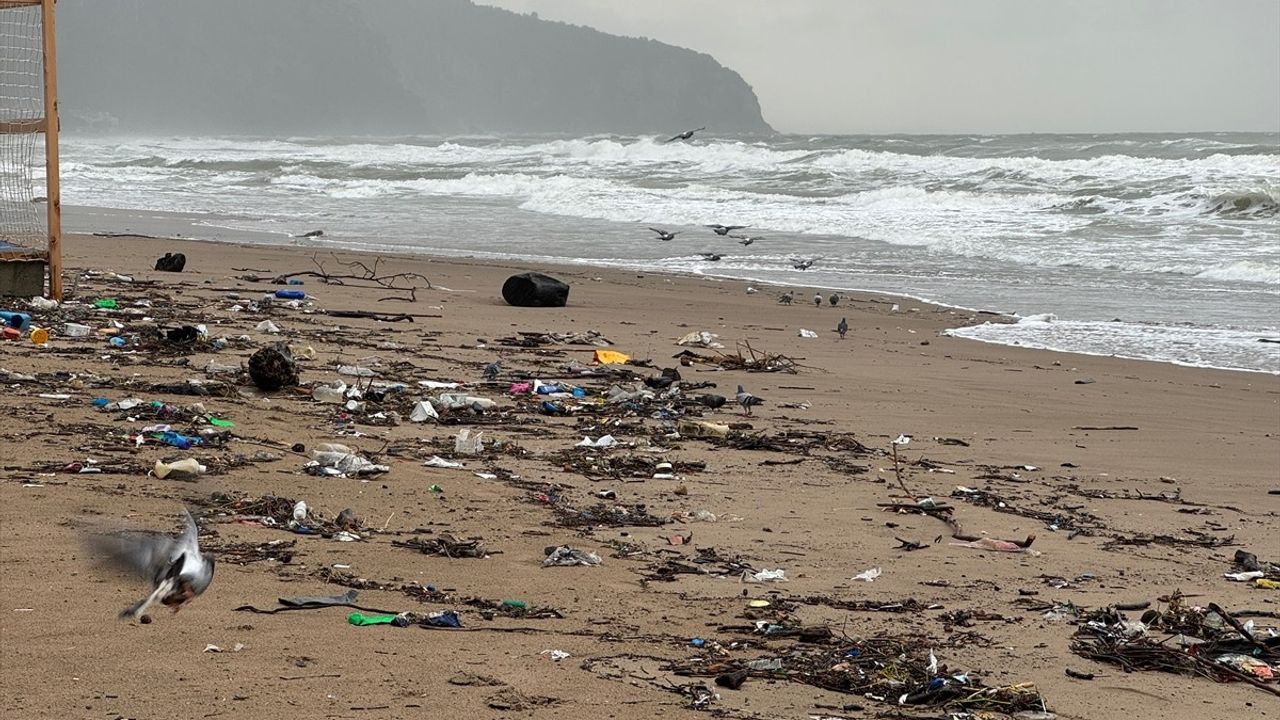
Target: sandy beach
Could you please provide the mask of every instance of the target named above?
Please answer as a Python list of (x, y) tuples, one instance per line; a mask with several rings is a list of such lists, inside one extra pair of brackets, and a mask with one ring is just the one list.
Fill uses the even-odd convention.
[[(1146, 602), (1159, 609), (1179, 590), (1189, 603), (1249, 612), (1258, 629), (1280, 625), (1280, 592), (1226, 579), (1238, 549), (1280, 562), (1280, 377), (990, 345), (944, 336), (943, 330), (992, 318), (892, 296), (855, 295), (815, 308), (810, 288), (783, 306), (778, 288), (660, 274), (387, 255), (376, 274), (419, 273), (432, 283), (413, 292), (300, 276), (308, 301), (254, 312), (248, 303), (281, 288), (272, 277), (318, 269), (351, 274), (339, 261), (376, 262), (357, 253), (144, 238), (72, 236), (64, 254), (73, 301), (114, 298), (117, 310), (70, 305), (32, 314), (35, 325), (122, 323), (123, 348), (100, 336), (0, 343), (4, 451), (0, 487), (0, 626), (9, 718), (347, 718), (472, 717), (655, 718), (947, 717), (940, 708), (837, 692), (800, 681), (797, 654), (866, 647), (867, 638), (894, 638), (991, 688), (1032, 683), (1056, 717), (1098, 720), (1158, 716), (1178, 720), (1277, 716), (1280, 703), (1267, 689), (1090, 661), (1070, 650), (1078, 624), (1061, 610)], [(211, 589), (175, 615), (163, 609), (146, 625), (116, 619), (145, 589), (83, 553), (80, 532), (103, 521), (171, 531), (186, 504), (219, 564)], [(587, 333), (650, 367), (622, 366), (646, 378), (675, 366), (690, 394), (719, 393), (731, 402), (688, 419), (734, 425), (726, 442), (674, 434), (678, 422), (660, 401), (622, 407), (599, 402), (619, 378), (581, 376), (597, 347), (570, 343), (519, 347), (520, 333)], [(359, 606), (398, 612), (458, 611), (462, 629), (351, 625), (345, 606), (262, 614), (236, 608), (275, 609), (277, 597), (339, 595), (359, 585)], [(186, 452), (134, 436), (158, 418), (152, 400), (233, 421), (229, 436)], [(209, 363), (236, 366), (277, 339), (315, 354), (299, 360), (301, 387), (266, 394), (237, 374), (207, 376)], [(715, 333), (731, 355), (743, 347), (791, 359), (796, 372), (750, 372), (706, 362), (679, 365), (677, 339), (695, 330)], [(268, 496), (305, 501), (320, 527), (349, 507), (359, 519), (356, 542), (263, 525), (252, 501)], [(310, 387), (342, 379), (338, 366), (358, 366), (409, 389), (351, 411), (312, 399)], [(506, 276), (529, 269), (546, 271), (572, 286), (566, 308), (511, 308), (498, 293)], [(497, 401), (483, 416), (457, 410), (438, 423), (411, 423), (409, 410), (432, 392), (421, 381), (461, 382), (465, 392)], [(370, 478), (307, 475), (305, 451), (320, 443), (346, 443), (390, 471)], [(582, 385), (584, 411), (554, 416), (508, 387), (534, 378)], [(723, 665), (782, 657), (781, 671), (754, 671), (738, 690), (671, 669)], [(196, 457), (209, 471), (191, 483), (148, 475), (156, 460)], [(149, 341), (148, 329), (205, 324), (209, 337), (179, 348)], [(546, 549), (567, 545), (600, 556), (599, 566), (543, 567)], [(480, 541), (488, 557), (443, 557), (396, 544), (432, 545)], [(454, 437), (464, 428), (502, 442), (474, 457), (455, 454)], [(968, 548), (956, 536), (1032, 542), (1036, 554)], [(806, 646), (794, 634), (754, 632), (756, 622), (790, 629), (823, 627), (832, 636)], [(327, 314), (347, 310), (414, 314), (412, 321), (388, 322)], [(748, 418), (731, 401), (738, 384), (765, 400)], [(150, 269), (165, 251), (188, 256), (182, 274)], [(206, 397), (176, 392), (187, 379), (222, 379)], [(718, 694), (699, 709), (675, 687), (699, 684)], [(619, 447), (576, 451), (575, 443), (609, 433)], [(144, 400), (138, 409), (103, 410), (91, 401)], [(785, 570), (786, 582), (743, 581), (772, 568)], [(174, 430), (207, 428), (182, 410)], [(434, 456), (466, 464), (456, 469), (423, 466)], [(482, 369), (499, 358), (498, 380), (484, 382)], [(899, 474), (895, 474), (891, 442), (902, 434)], [(873, 582), (851, 579), (877, 567)], [(256, 329), (270, 319), (279, 335)]]

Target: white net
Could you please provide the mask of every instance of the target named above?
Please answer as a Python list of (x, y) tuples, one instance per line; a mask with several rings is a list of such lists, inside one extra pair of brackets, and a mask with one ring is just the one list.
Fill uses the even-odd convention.
[(41, 25), (42, 19), (40, 5), (8, 7), (0, 5), (0, 252), (20, 250), (48, 252), (46, 209), (37, 199), (43, 197), (44, 137), (35, 123), (44, 117)]

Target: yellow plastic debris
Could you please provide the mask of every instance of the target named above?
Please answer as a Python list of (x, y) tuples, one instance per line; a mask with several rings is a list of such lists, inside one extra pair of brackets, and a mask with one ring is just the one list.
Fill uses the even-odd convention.
[(623, 353), (609, 350), (602, 350), (598, 349), (594, 351), (593, 362), (600, 364), (622, 364), (630, 360), (630, 356)]
[(1273, 580), (1265, 578), (1258, 578), (1255, 582), (1256, 586), (1267, 589), (1280, 589), (1280, 581)]

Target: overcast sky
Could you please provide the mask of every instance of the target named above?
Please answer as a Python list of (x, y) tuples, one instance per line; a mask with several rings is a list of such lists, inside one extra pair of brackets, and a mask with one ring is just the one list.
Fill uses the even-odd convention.
[(742, 75), (758, 94), (767, 121), (783, 132), (1085, 132), (1221, 130), (1280, 131), (1280, 0), (476, 0), (521, 12), (537, 12), (542, 18), (586, 25), (614, 34), (645, 37), (705, 52)]

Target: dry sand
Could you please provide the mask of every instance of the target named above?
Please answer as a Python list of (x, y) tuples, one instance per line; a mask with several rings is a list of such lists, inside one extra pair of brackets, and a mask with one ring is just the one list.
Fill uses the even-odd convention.
[[(129, 274), (152, 285), (85, 277), (72, 284), (78, 298), (152, 299), (155, 315), (206, 323), (213, 335), (250, 335), (251, 344), (174, 356), (120, 351), (98, 338), (0, 343), (0, 367), (40, 375), (41, 382), (7, 382), (0, 403), (5, 416), (0, 489), (0, 650), (6, 718), (127, 718), (694, 717), (686, 699), (661, 687), (696, 681), (662, 672), (662, 662), (700, 655), (688, 638), (737, 641), (747, 598), (816, 596), (890, 603), (911, 598), (937, 608), (908, 613), (862, 612), (801, 603), (793, 617), (858, 638), (882, 632), (923, 634), (942, 662), (994, 686), (1033, 681), (1062, 718), (1236, 718), (1280, 715), (1278, 698), (1256, 688), (1095, 664), (1070, 653), (1071, 623), (1050, 621), (1018, 599), (1088, 606), (1151, 600), (1180, 589), (1196, 602), (1277, 612), (1279, 593), (1223, 580), (1237, 545), (1276, 560), (1280, 478), (1280, 377), (992, 346), (941, 336), (940, 330), (975, 320), (973, 314), (890, 297), (855, 296), (836, 308), (814, 308), (802, 289), (794, 306), (779, 305), (775, 288), (747, 295), (746, 284), (572, 267), (553, 271), (573, 286), (567, 309), (521, 309), (504, 305), (497, 291), (513, 266), (390, 256), (381, 272), (420, 271), (436, 285), (410, 301), (377, 301), (396, 293), (305, 281), (314, 305), (270, 313), (290, 344), (314, 346), (318, 357), (301, 365), (303, 384), (337, 379), (336, 364), (359, 362), (389, 380), (480, 380), (481, 366), (501, 356), (505, 377), (555, 375), (568, 361), (588, 362), (592, 349), (573, 345), (524, 350), (495, 343), (519, 331), (602, 332), (622, 351), (667, 368), (678, 337), (695, 329), (801, 359), (797, 375), (680, 368), (686, 382), (714, 382), (727, 395), (740, 383), (767, 400), (748, 421), (757, 432), (849, 433), (876, 453), (732, 450), (697, 440), (664, 440), (658, 419), (615, 414), (616, 424), (519, 412), (485, 431), (524, 449), (452, 471), (422, 467), (422, 460), (450, 448), (459, 426), (353, 424), (361, 436), (338, 436), (337, 409), (291, 392), (196, 398), (147, 391), (149, 384), (200, 377), (207, 362), (239, 363), (272, 338), (254, 330), (263, 315), (230, 312), (229, 291), (254, 298), (277, 287), (236, 278), (311, 269), (308, 249), (75, 236), (67, 242), (66, 266)], [(291, 560), (237, 564), (224, 554), (211, 589), (176, 615), (161, 611), (148, 626), (116, 620), (117, 611), (140, 596), (141, 585), (108, 572), (80, 551), (76, 528), (94, 517), (168, 530), (180, 509), (218, 493), (296, 497), (330, 517), (347, 507), (378, 533), (353, 544), (294, 534), (200, 510), (208, 547), (296, 540)], [(336, 563), (371, 581), (432, 584), (462, 597), (515, 598), (563, 612), (564, 619), (483, 619), (472, 606), (420, 603), (396, 591), (364, 590), (361, 604), (393, 610), (460, 610), (466, 631), (350, 626), (339, 608), (265, 615), (234, 611), (243, 604), (272, 607), (276, 597), (342, 593), (319, 575)], [(97, 410), (89, 402), (98, 396), (203, 404), (237, 425), (227, 448), (196, 450), (212, 471), (195, 484), (158, 479), (141, 470), (178, 451), (127, 439), (151, 420)], [(789, 682), (753, 678), (712, 705), (729, 717), (875, 716), (892, 706)], [(604, 453), (707, 463), (679, 480), (593, 481), (548, 456), (606, 431), (637, 447)], [(607, 489), (659, 516), (709, 509), (719, 522), (572, 530), (534, 496), (549, 483), (563, 484), (563, 501), (587, 507), (591, 493)], [(893, 479), (888, 443), (902, 432), (915, 438), (903, 451), (907, 489), (952, 504), (964, 530), (1005, 539), (1035, 534), (1038, 555), (989, 553), (947, 545), (948, 528), (929, 516), (884, 512), (877, 503), (910, 502)], [(765, 585), (706, 575), (679, 575), (672, 583), (643, 579), (666, 553), (690, 558), (707, 547), (758, 568), (784, 568), (790, 582)], [(392, 470), (372, 481), (309, 476), (289, 445), (335, 441), (381, 455)], [(948, 497), (957, 486), (990, 490), (1020, 508), (1100, 520), (1093, 536), (1051, 530), (1042, 522)], [(495, 554), (486, 559), (432, 557), (390, 544), (422, 535), (416, 528), (482, 540)], [(602, 555), (599, 567), (541, 568), (544, 547), (567, 543)], [(1105, 544), (1143, 533), (1235, 539), (1230, 547)], [(436, 314), (409, 324), (331, 318), (325, 308)], [(942, 615), (954, 610), (985, 611), (1005, 618), (948, 628)], [(183, 274), (151, 272), (155, 257), (176, 249), (189, 257)], [(133, 471), (84, 475), (57, 469), (87, 458)], [(533, 490), (472, 475), (492, 466), (518, 473)], [(554, 699), (528, 710), (497, 709), (515, 694)], [(771, 657), (793, 645), (776, 640), (730, 657)], [(278, 461), (227, 466), (232, 456), (272, 451)], [(494, 678), (495, 686), (450, 684), (466, 673)], [(634, 542), (643, 554), (617, 558), (612, 541)], [(518, 406), (492, 387), (478, 387), (508, 412)], [(895, 536), (925, 543), (920, 552), (895, 551)], [(1051, 588), (1042, 576), (1081, 578), (1069, 588)], [(871, 584), (849, 579), (872, 566), (884, 572)], [(666, 536), (691, 532), (691, 545), (670, 548)], [(1098, 674), (1093, 682), (1067, 678), (1066, 667)], [(653, 438), (671, 450), (660, 455), (641, 452)], [(832, 330), (842, 316), (851, 326), (843, 342)], [(728, 407), (706, 419), (742, 422)], [(550, 648), (572, 654), (558, 663), (539, 653)], [(40, 392), (69, 392), (70, 400), (40, 399)], [(865, 711), (822, 710), (854, 703)]]

